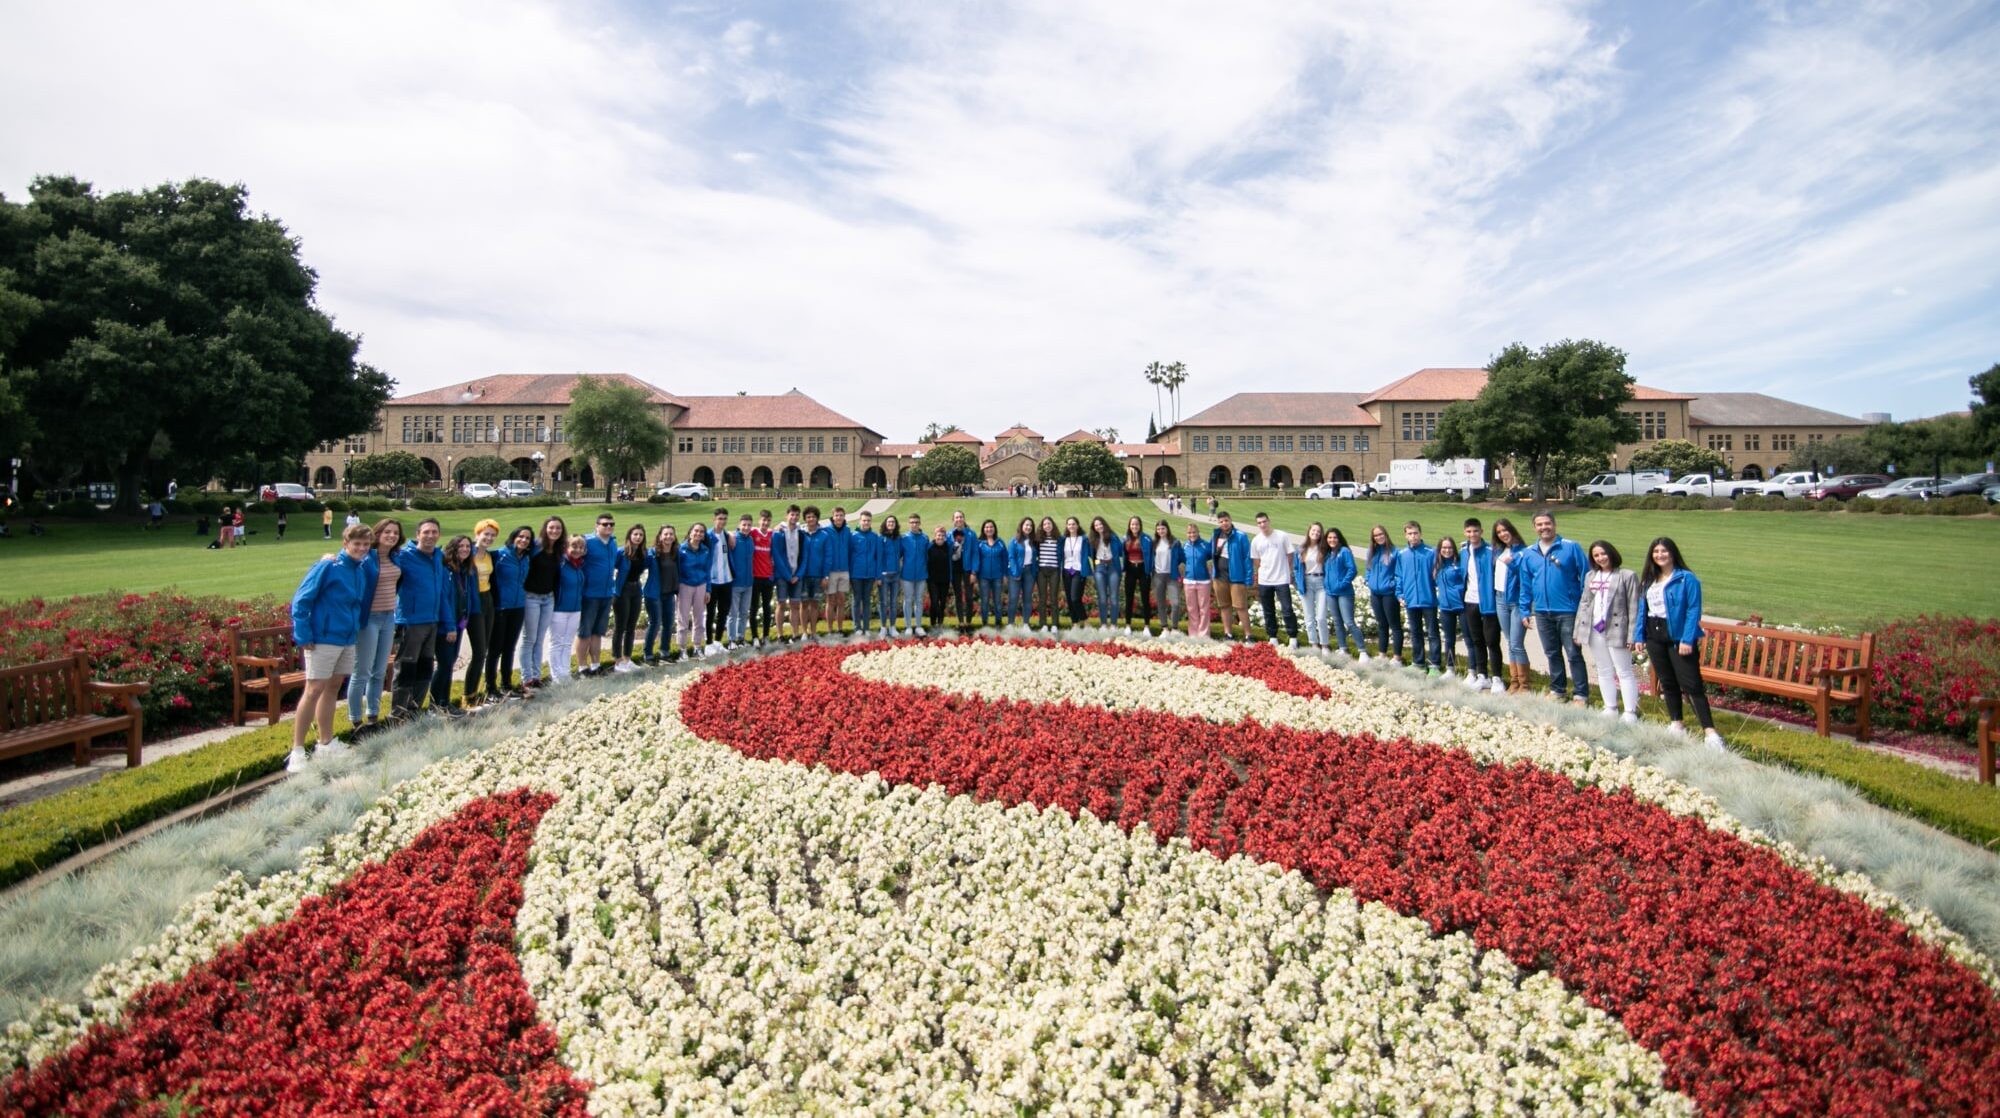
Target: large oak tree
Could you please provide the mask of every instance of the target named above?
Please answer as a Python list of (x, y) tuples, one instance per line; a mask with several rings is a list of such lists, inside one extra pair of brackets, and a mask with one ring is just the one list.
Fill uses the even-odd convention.
[(1435, 439), (1423, 452), (1432, 460), (1463, 456), (1482, 457), (1493, 463), (1511, 459), (1532, 481), (1533, 498), (1543, 498), (1549, 467), (1558, 454), (1593, 459), (1608, 455), (1619, 443), (1635, 441), (1639, 433), (1636, 419), (1621, 407), (1632, 398), (1633, 378), (1625, 372), (1625, 352), (1598, 341), (1564, 340), (1533, 351), (1520, 342), (1508, 346), (1488, 364), (1489, 380), (1475, 399), (1450, 404), (1440, 417)]

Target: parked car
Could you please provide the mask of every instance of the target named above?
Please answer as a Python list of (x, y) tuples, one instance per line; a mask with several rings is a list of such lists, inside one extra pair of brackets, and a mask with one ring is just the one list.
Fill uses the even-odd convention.
[(1824, 500), (1829, 499), (1848, 500), (1865, 490), (1886, 485), (1892, 480), (1884, 475), (1858, 474), (1823, 478), (1820, 483), (1805, 494), (1811, 500)]
[(1360, 499), (1364, 494), (1361, 486), (1357, 483), (1348, 481), (1326, 483), (1308, 490), (1305, 495), (1306, 499)]
[(1664, 495), (1677, 496), (1693, 496), (1734, 498), (1744, 493), (1759, 491), (1761, 483), (1737, 479), (1722, 479), (1706, 473), (1686, 475), (1660, 487), (1658, 492)]
[(2000, 473), (1980, 473), (1965, 475), (1940, 485), (1932, 496), (1944, 497), (1982, 494), (1986, 489), (2000, 484)]
[(293, 483), (268, 483), (260, 489), (258, 500), (266, 502), (273, 502), (281, 500), (314, 500), (315, 493), (306, 486)]
[(461, 492), (464, 497), (470, 499), (491, 499), (496, 497), (500, 494), (494, 485), (483, 483), (467, 483), (461, 487)]
[(710, 495), (708, 487), (698, 482), (683, 482), (658, 486), (655, 491), (656, 496), (668, 496), (691, 500), (707, 500)]
[(1631, 495), (1643, 495), (1656, 492), (1671, 481), (1670, 475), (1664, 471), (1648, 470), (1604, 473), (1595, 476), (1585, 483), (1577, 487), (1576, 495), (1604, 497)]
[(1873, 500), (1901, 498), (1927, 499), (1938, 486), (1938, 479), (1926, 476), (1905, 478), (1859, 492), (1856, 497)]
[(524, 480), (504, 480), (498, 483), (497, 489), (500, 496), (508, 498), (522, 498), (534, 496), (537, 488)]
[(1794, 498), (1804, 497), (1820, 480), (1810, 471), (1796, 471), (1779, 474), (1765, 481), (1760, 491), (1763, 496)]
[(1981, 493), (1988, 503), (2000, 504), (2000, 484), (1996, 484), (1988, 487)]

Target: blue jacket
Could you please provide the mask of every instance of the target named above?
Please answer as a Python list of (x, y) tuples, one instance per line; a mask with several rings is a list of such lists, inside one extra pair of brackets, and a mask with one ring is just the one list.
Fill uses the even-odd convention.
[(1211, 567), (1215, 552), (1214, 545), (1210, 540), (1198, 540), (1182, 543), (1179, 549), (1181, 566), (1184, 580), (1203, 581), (1212, 581)]
[(524, 584), (529, 565), (527, 556), (516, 556), (511, 547), (504, 546), (489, 552), (493, 562), (492, 583), (496, 596), (497, 608), (501, 610), (525, 608), (525, 595)]
[(1354, 595), (1353, 584), (1358, 574), (1352, 548), (1340, 547), (1335, 549), (1326, 562), (1326, 592), (1333, 597)]
[(553, 612), (577, 613), (581, 611), (586, 575), (583, 569), (572, 565), (566, 557), (558, 563), (556, 589), (553, 596)]
[[(794, 528), (782, 525), (772, 531), (771, 546), (774, 580), (778, 582), (789, 582), (810, 573), (811, 537), (802, 524)], [(799, 568), (795, 571), (789, 556), (790, 536), (795, 533), (801, 538)]]
[(1514, 569), (1522, 576), (1520, 592), (1516, 600), (1525, 608), (1534, 612), (1573, 613), (1578, 609), (1588, 562), (1583, 547), (1557, 535), (1545, 557), (1538, 543), (1527, 547), (1513, 560)]
[[(1172, 555), (1170, 566), (1169, 577), (1175, 581), (1180, 581), (1184, 578), (1185, 560), (1184, 550), (1180, 541), (1170, 538), (1168, 542)], [(1159, 552), (1159, 544), (1155, 537), (1147, 536), (1145, 548), (1146, 553), (1145, 566), (1146, 575), (1150, 578), (1155, 572), (1154, 564)]]
[(699, 548), (683, 543), (680, 547), (680, 561), (679, 582), (681, 586), (710, 586), (715, 544), (705, 541)]
[(1219, 569), (1226, 565), (1227, 580), (1232, 584), (1249, 585), (1255, 581), (1255, 565), (1251, 556), (1252, 539), (1248, 533), (1237, 527), (1226, 539), (1219, 530), (1213, 535), (1216, 552), (1215, 560)]
[(833, 539), (829, 525), (823, 525), (816, 530), (805, 532), (801, 552), (803, 569), (796, 573), (805, 577), (824, 578), (831, 570), (829, 565)]
[(864, 530), (855, 528), (849, 538), (849, 567), (852, 581), (871, 581), (879, 577), (883, 567), (883, 538), (872, 529)]
[[(1702, 592), (1699, 580), (1692, 572), (1678, 567), (1664, 584), (1667, 629), (1674, 643), (1695, 644), (1703, 635), (1699, 624), (1702, 612)], [(1632, 642), (1637, 645), (1645, 640), (1645, 629), (1649, 608), (1646, 591), (1642, 589), (1639, 594)]]
[(746, 588), (751, 587), (754, 580), (755, 541), (748, 532), (738, 531), (731, 536), (729, 560), (732, 581), (735, 586)]
[(615, 595), (616, 559), (622, 549), (616, 537), (608, 541), (599, 540), (594, 534), (586, 538), (586, 551), (583, 562), (585, 580), (583, 593), (586, 599), (608, 599)]
[(1007, 543), (1007, 577), (1018, 579), (1035, 571), (1038, 557), (1035, 544), (1030, 540), (1025, 540), (1017, 537)]
[(1437, 601), (1432, 569), (1436, 551), (1429, 546), (1420, 543), (1414, 547), (1406, 546), (1396, 553), (1395, 562), (1397, 595), (1406, 608), (1434, 608)]
[(441, 550), (435, 548), (426, 558), (415, 543), (408, 543), (396, 551), (392, 559), (402, 572), (397, 587), (397, 606), (394, 621), (395, 625), (434, 624), (445, 630), (454, 627), (455, 623)]
[(293, 640), (297, 645), (354, 645), (360, 627), (368, 615), (376, 587), (378, 566), (373, 560), (373, 554), (358, 562), (343, 553), (316, 562), (305, 575), (292, 600)]
[(899, 577), (905, 581), (926, 581), (928, 577), (928, 562), (929, 540), (920, 534), (906, 533), (899, 538), (900, 564)]
[(947, 545), (956, 551), (959, 557), (954, 563), (954, 569), (971, 571), (976, 563), (976, 556), (972, 550), (978, 542), (978, 531), (968, 524), (964, 527), (955, 527), (947, 529)]
[(1482, 543), (1476, 547), (1462, 548), (1460, 554), (1460, 564), (1461, 584), (1469, 580), (1473, 569), (1478, 571), (1478, 612), (1483, 615), (1496, 614), (1498, 601), (1494, 592), (1495, 564), (1495, 553), (1492, 546)]
[(629, 592), (643, 578), (649, 581), (657, 576), (651, 546), (643, 550), (639, 559), (631, 560), (622, 548), (617, 556), (614, 573), (614, 597)]
[[(1294, 590), (1302, 595), (1306, 592), (1306, 569), (1305, 558), (1307, 545), (1301, 540), (1297, 542), (1298, 552), (1292, 564), (1292, 585)], [(1325, 557), (1322, 571), (1324, 592), (1331, 594), (1335, 592), (1337, 587), (1336, 577), (1337, 573), (1334, 568), (1337, 553), (1331, 552)]]
[(454, 622), (441, 631), (441, 640), (446, 634), (455, 639), (458, 632), (466, 628), (470, 618), (479, 614), (481, 605), (477, 587), (477, 572), (469, 565), (461, 571), (446, 570), (446, 581)]
[(822, 528), (826, 543), (825, 573), (851, 572), (852, 560), (852, 543), (853, 531), (851, 527), (843, 526), (838, 527), (828, 524)]
[(677, 592), (679, 583), (678, 570), (678, 543), (670, 551), (672, 556), (674, 573), (671, 580), (661, 566), (660, 555), (656, 547), (648, 549), (646, 564), (646, 580), (643, 592), (644, 599), (655, 601), (670, 601), (672, 596)]
[(1367, 559), (1366, 584), (1371, 594), (1386, 595), (1396, 593), (1397, 587), (1396, 551), (1390, 547), (1377, 550), (1372, 549)]
[(998, 580), (1008, 577), (1008, 545), (1003, 541), (996, 540), (990, 543), (983, 540), (978, 540), (969, 545), (973, 549), (966, 567), (982, 580)]
[(1440, 611), (1461, 612), (1465, 606), (1464, 596), (1466, 587), (1466, 577), (1464, 569), (1457, 561), (1439, 565), (1435, 578), (1435, 590)]
[(903, 559), (903, 541), (908, 537), (902, 533), (893, 539), (887, 536), (879, 535), (877, 541), (877, 568), (882, 579), (899, 580)]

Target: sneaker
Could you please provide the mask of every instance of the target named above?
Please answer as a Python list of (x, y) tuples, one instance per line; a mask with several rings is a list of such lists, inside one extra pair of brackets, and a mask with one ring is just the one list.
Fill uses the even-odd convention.
[(309, 756), (306, 751), (300, 748), (293, 748), (288, 755), (286, 766), (286, 772), (295, 774), (304, 771), (309, 762)]
[(1571, 701), (1573, 705), (1587, 708), (1589, 704), (1587, 696), (1581, 695), (1576, 695)]
[(1289, 641), (1289, 648), (1295, 650), (1298, 648), (1298, 641), (1296, 637), (1292, 637)]
[(348, 752), (349, 748), (348, 744), (336, 738), (336, 739), (317, 746), (313, 756), (319, 759), (329, 759), (336, 758)]
[(1628, 724), (1636, 724), (1639, 720), (1637, 712), (1627, 711), (1620, 716), (1620, 722)]
[(1483, 690), (1487, 684), (1487, 679), (1483, 674), (1468, 673), (1465, 680), (1466, 687), (1475, 691)]
[(1704, 730), (1704, 743), (1709, 749), (1719, 752), (1728, 752), (1726, 744), (1719, 732), (1712, 728)]
[(627, 661), (619, 661), (613, 665), (612, 671), (619, 674), (626, 674), (638, 670), (637, 665)]
[(1434, 667), (1428, 669), (1426, 672), (1426, 678), (1434, 679), (1439, 677), (1440, 673), (1438, 669)]
[(915, 635), (919, 637), (927, 636), (925, 627), (920, 625), (915, 628)]
[(1489, 690), (1495, 694), (1506, 694), (1506, 681), (1496, 675), (1491, 681)]

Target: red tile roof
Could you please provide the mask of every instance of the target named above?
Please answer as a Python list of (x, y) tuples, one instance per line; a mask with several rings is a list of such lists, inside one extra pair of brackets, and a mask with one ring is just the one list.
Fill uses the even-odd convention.
[(601, 374), (566, 373), (562, 374), (496, 374), (396, 398), (389, 402), (396, 405), (435, 406), (565, 406), (571, 402), (571, 395), (578, 380), (587, 375), (603, 380), (631, 385), (644, 391), (653, 402), (663, 404), (684, 404), (682, 399), (631, 375), (619, 373)]
[(1362, 394), (1343, 392), (1247, 392), (1235, 394), (1200, 412), (1181, 420), (1175, 427), (1263, 426), (1326, 427), (1330, 426), (1379, 427), (1377, 418), (1359, 407)]
[(1078, 429), (1058, 439), (1057, 443), (1065, 443), (1081, 441), (1104, 442), (1101, 437), (1090, 431), (1082, 429)]
[(678, 430), (750, 429), (757, 430), (792, 428), (817, 429), (856, 429), (880, 439), (881, 435), (794, 389), (781, 395), (690, 396), (681, 398), (689, 410), (674, 424)]
[[(1362, 405), (1385, 401), (1394, 402), (1458, 401), (1474, 399), (1486, 384), (1488, 373), (1484, 368), (1426, 368), (1399, 379), (1359, 400)], [(1691, 395), (1669, 392), (1641, 384), (1633, 384), (1633, 399), (1643, 401), (1665, 401), (1693, 399)]]
[(1017, 436), (1032, 440), (1036, 440), (1044, 438), (1041, 434), (1025, 426), (1017, 425), (1001, 432), (995, 437), (995, 441), (1003, 441)]
[(948, 433), (939, 437), (936, 441), (940, 443), (969, 443), (975, 445), (982, 445), (984, 441), (978, 437), (962, 430)]

